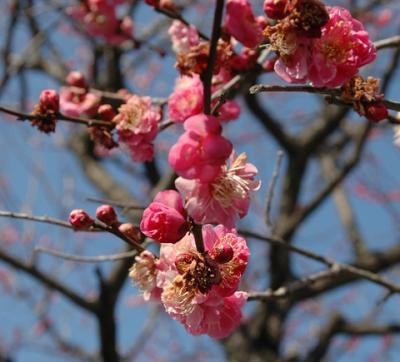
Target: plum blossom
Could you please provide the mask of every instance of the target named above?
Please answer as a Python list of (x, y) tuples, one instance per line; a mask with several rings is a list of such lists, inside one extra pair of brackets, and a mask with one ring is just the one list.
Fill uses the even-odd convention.
[(129, 271), (129, 276), (137, 287), (140, 289), (143, 294), (143, 299), (147, 301), (151, 299), (159, 299), (161, 293), (161, 289), (157, 287), (156, 283), (157, 277), (157, 265), (158, 261), (154, 255), (154, 254), (146, 250), (139, 255), (135, 257), (135, 262)]
[[(163, 271), (169, 276), (164, 278), (162, 300), (168, 313), (177, 314), (187, 314), (193, 309), (193, 298), (205, 295), (212, 289), (215, 293), (223, 297), (231, 295), (236, 291), (246, 267), (249, 255), (249, 251), (244, 238), (238, 236), (235, 229), (229, 229), (222, 225), (215, 226), (209, 225), (202, 226), (202, 232), (206, 253), (201, 255), (196, 249), (193, 234), (188, 234), (176, 244), (162, 244), (160, 251), (160, 261), (169, 267)], [(225, 248), (231, 249), (230, 258), (218, 262), (222, 250), (225, 254)]]
[(204, 182), (197, 180), (191, 180), (180, 177), (175, 181), (176, 187), (183, 194), (185, 201), (185, 206), (189, 215), (193, 218), (196, 223), (217, 223), (222, 224), (228, 227), (234, 227), (237, 217), (243, 218), (247, 214), (250, 203), (250, 197), (251, 193), (258, 190), (260, 186), (260, 181), (254, 179), (257, 173), (257, 168), (252, 164), (247, 162), (246, 154), (243, 153), (236, 158), (232, 157), (230, 166), (226, 165), (222, 167), (220, 173), (215, 179), (210, 182)]
[(75, 71), (71, 71), (68, 75), (66, 79), (68, 86), (61, 88), (60, 95), (60, 108), (65, 115), (75, 117), (83, 115), (87, 115), (92, 116), (96, 114), (100, 103), (100, 98), (96, 95), (90, 92), (89, 93), (88, 85), (82, 73)]
[(183, 208), (181, 196), (175, 190), (167, 190), (158, 193), (153, 201), (144, 211), (140, 227), (141, 231), (147, 236), (162, 243), (174, 243), (182, 239), (189, 229), (189, 225), (186, 219), (186, 213)]
[(120, 141), (128, 146), (133, 160), (137, 162), (141, 162), (151, 160), (154, 154), (154, 146), (152, 142), (158, 134), (158, 123), (161, 118), (161, 111), (159, 107), (153, 107), (151, 104), (151, 99), (148, 97), (140, 97), (136, 95), (132, 95), (119, 109), (117, 114), (112, 121), (116, 123), (116, 127)]
[(187, 76), (183, 76), (178, 79), (174, 92), (170, 96), (168, 101), (169, 115), (172, 121), (183, 123), (188, 118), (201, 112), (203, 105), (203, 85), (199, 75), (195, 74), (191, 77)]
[(248, 0), (228, 0), (226, 6), (226, 12), (225, 25), (228, 31), (231, 35), (245, 46), (249, 48), (254, 48), (263, 40), (262, 29), (254, 15), (250, 4)]
[(327, 7), (329, 15), (329, 20), (327, 24), (321, 28), (322, 33), (320, 38), (313, 41), (312, 55), (312, 59), (308, 69), (309, 78), (313, 85), (319, 87), (323, 86), (332, 87), (340, 86), (357, 74), (360, 67), (374, 61), (376, 57), (376, 50), (361, 22), (353, 18), (347, 9), (339, 7)]
[[(201, 113), (203, 106), (203, 84), (198, 74), (194, 74), (191, 76), (183, 76), (178, 79), (174, 92), (170, 96), (168, 101), (169, 113), (171, 120), (178, 123), (182, 123), (190, 117)], [(233, 120), (238, 118), (240, 114), (240, 108), (237, 102), (233, 100), (229, 100), (220, 107), (218, 113), (218, 121), (224, 122)], [(212, 104), (215, 105), (217, 101), (213, 101)], [(213, 91), (217, 88), (215, 85)]]
[(31, 125), (38, 128), (41, 131), (45, 133), (55, 132), (56, 124), (56, 118), (59, 111), (60, 103), (58, 94), (55, 90), (47, 89), (42, 91), (39, 98), (39, 102), (35, 105), (33, 110), (31, 114), (44, 118), (33, 119)]
[(186, 25), (178, 20), (174, 20), (169, 28), (168, 33), (170, 35), (172, 43), (172, 48), (175, 53), (182, 53), (189, 52), (190, 48), (196, 46), (200, 43), (200, 38), (198, 33), (195, 27)]
[(184, 124), (185, 131), (176, 144), (171, 147), (168, 158), (170, 165), (179, 175), (188, 179), (193, 179), (197, 178), (203, 181), (212, 181), (219, 173), (221, 167), (232, 152), (232, 143), (221, 135), (221, 126), (215, 117), (202, 114), (198, 114), (187, 119)]
[(101, 37), (111, 44), (118, 45), (131, 38), (131, 36), (133, 29), (133, 22), (129, 17), (125, 17), (122, 19), (118, 19), (116, 9), (117, 6), (126, 1), (114, 0), (116, 1), (100, 0), (88, 0), (82, 1), (79, 5), (75, 5), (67, 8), (67, 13), (73, 18), (81, 23), (89, 35), (97, 37)]

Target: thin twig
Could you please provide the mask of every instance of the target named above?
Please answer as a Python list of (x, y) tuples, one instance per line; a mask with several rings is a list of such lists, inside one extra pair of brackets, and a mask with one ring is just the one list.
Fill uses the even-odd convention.
[(352, 265), (348, 264), (341, 263), (329, 258), (312, 252), (292, 245), (281, 239), (274, 237), (266, 237), (250, 231), (239, 231), (242, 235), (254, 238), (260, 240), (265, 241), (271, 244), (282, 247), (288, 250), (319, 262), (324, 264), (332, 268), (339, 269), (340, 271), (349, 273), (370, 281), (374, 283), (382, 286), (394, 293), (400, 293), (400, 286), (391, 282), (385, 278), (377, 274), (364, 269), (361, 269)]
[(380, 50), (380, 49), (396, 47), (400, 46), (400, 36), (394, 36), (388, 38), (379, 40), (374, 42), (376, 49)]
[(266, 199), (266, 206), (265, 221), (267, 226), (272, 229), (273, 224), (272, 226), (271, 218), (270, 214), (272, 205), (272, 201), (277, 180), (278, 179), (281, 165), (284, 156), (284, 152), (280, 149), (277, 153), (275, 164), (273, 171), (271, 180), (268, 187)]
[[(116, 124), (105, 121), (93, 119), (86, 119), (75, 117), (67, 116), (59, 113), (54, 116), (57, 120), (86, 125), (88, 127), (102, 127), (112, 129), (116, 126), (114, 125)], [(47, 116), (33, 115), (33, 114), (21, 112), (4, 106), (0, 106), (0, 111), (17, 117), (18, 120), (30, 120), (28, 121), (36, 120), (40, 120), (47, 121), (52, 120)]]
[(92, 202), (106, 204), (112, 205), (116, 207), (120, 207), (126, 209), (139, 210), (143, 210), (146, 208), (142, 206), (139, 206), (131, 202), (126, 202), (113, 200), (100, 198), (88, 197), (87, 196), (86, 200)]
[(138, 254), (136, 250), (120, 253), (107, 255), (89, 256), (84, 256), (69, 254), (58, 250), (46, 248), (46, 247), (37, 246), (33, 249), (35, 253), (43, 253), (47, 254), (63, 259), (70, 261), (76, 262), (87, 263), (93, 263), (111, 261), (116, 261), (124, 259), (132, 258)]

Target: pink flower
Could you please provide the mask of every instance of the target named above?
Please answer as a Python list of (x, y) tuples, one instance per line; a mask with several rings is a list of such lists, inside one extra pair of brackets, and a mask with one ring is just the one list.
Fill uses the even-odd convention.
[(169, 28), (168, 33), (170, 35), (172, 43), (172, 48), (176, 54), (181, 53), (189, 52), (191, 47), (196, 46), (200, 43), (200, 39), (196, 28), (192, 26), (188, 26), (184, 24), (178, 20), (174, 20)]
[[(162, 244), (160, 252), (160, 263), (164, 263), (164, 271), (168, 276), (162, 285), (165, 292), (162, 297), (165, 306), (168, 313), (177, 314), (188, 314), (188, 310), (192, 310), (193, 305), (192, 300), (196, 297), (202, 297), (212, 290), (222, 297), (232, 295), (237, 289), (247, 264), (249, 252), (245, 239), (237, 235), (236, 230), (227, 228), (222, 225), (214, 226), (205, 224), (202, 229), (203, 238), (206, 254), (199, 254), (195, 247), (193, 234), (188, 234), (176, 244)], [(225, 249), (231, 249), (230, 259), (220, 260), (221, 250), (226, 253)], [(172, 293), (172, 289), (176, 289), (176, 294)], [(188, 298), (184, 302), (180, 297)], [(184, 291), (184, 296), (179, 294)]]
[(229, 33), (236, 39), (248, 48), (255, 48), (263, 39), (262, 29), (254, 16), (250, 3), (246, 0), (228, 0), (226, 6), (226, 12), (225, 25)]
[(247, 297), (247, 293), (243, 292), (235, 292), (233, 295), (223, 298), (212, 292), (207, 295), (205, 300), (196, 304), (191, 314), (187, 316), (180, 316), (178, 319), (185, 327), (188, 332), (194, 335), (199, 335), (206, 334), (213, 338), (220, 339), (229, 336), (233, 331), (239, 327), (242, 318), (241, 307), (246, 303)]
[(43, 90), (40, 95), (39, 102), (43, 108), (56, 114), (59, 110), (59, 97), (58, 93), (54, 90), (50, 89), (46, 90)]
[(89, 92), (87, 83), (82, 73), (76, 71), (72, 71), (67, 75), (66, 81), (69, 86), (61, 88), (60, 95), (60, 108), (65, 115), (76, 117), (83, 115), (87, 115), (92, 116), (96, 114), (100, 103), (100, 98), (96, 95)]
[(144, 211), (140, 227), (141, 231), (147, 236), (162, 243), (174, 243), (182, 239), (189, 229), (189, 225), (186, 219), (186, 214), (183, 208), (181, 197), (175, 190), (167, 190), (156, 195), (155, 199)]
[(323, 86), (330, 87), (336, 87), (342, 85), (351, 78), (358, 73), (360, 67), (375, 60), (376, 56), (376, 50), (362, 24), (358, 20), (354, 19), (346, 9), (339, 7), (327, 7), (328, 12), (330, 17), (328, 23), (322, 27), (322, 34), (320, 38), (313, 41), (312, 58), (309, 68), (308, 73), (309, 78), (313, 85), (319, 87)]
[[(206, 224), (203, 228), (203, 236), (206, 253), (201, 255), (195, 249), (193, 236), (189, 234), (173, 246), (168, 244), (162, 244), (160, 252), (159, 271), (157, 277), (157, 285), (162, 288), (161, 299), (167, 312), (175, 319), (179, 321), (193, 334), (208, 334), (215, 338), (223, 338), (239, 325), (241, 316), (240, 309), (246, 299), (244, 293), (237, 293), (236, 290), (247, 264), (249, 253), (245, 240), (237, 235), (234, 229), (230, 230), (221, 225), (214, 227)], [(228, 313), (232, 313), (230, 318)], [(225, 258), (221, 259), (222, 254)]]
[(187, 119), (184, 124), (185, 132), (179, 139), (177, 143), (171, 147), (168, 159), (171, 166), (180, 176), (190, 179), (198, 178), (203, 181), (211, 181), (218, 175), (222, 165), (229, 156), (232, 150), (232, 144), (225, 138), (221, 136), (221, 127), (215, 117), (202, 114), (198, 114)]
[(255, 166), (247, 162), (246, 154), (242, 153), (236, 159), (232, 159), (231, 165), (223, 167), (219, 175), (213, 180), (209, 182), (203, 182), (199, 180), (191, 180), (180, 177), (175, 181), (177, 189), (181, 192), (184, 197), (186, 210), (196, 223), (217, 223), (222, 224), (228, 227), (234, 227), (237, 217), (243, 218), (247, 214), (250, 203), (250, 194), (260, 188), (260, 181), (254, 180), (257, 170)]
[(146, 250), (139, 255), (135, 257), (135, 262), (129, 271), (129, 276), (137, 287), (140, 289), (143, 294), (143, 299), (147, 301), (151, 299), (160, 299), (161, 289), (157, 287), (156, 280), (157, 282), (157, 265), (158, 261), (154, 255), (154, 254)]
[(148, 97), (141, 97), (133, 95), (128, 99), (127, 103), (122, 105), (119, 109), (119, 113), (114, 117), (113, 121), (117, 124), (116, 128), (118, 132), (119, 140), (127, 145), (131, 153), (133, 160), (139, 162), (151, 160), (155, 151), (152, 142), (158, 134), (158, 123), (161, 118), (161, 110), (157, 107), (153, 107), (151, 104), (151, 99)]
[(191, 77), (185, 75), (178, 79), (174, 92), (170, 96), (168, 101), (169, 115), (172, 121), (183, 123), (188, 118), (201, 112), (203, 105), (203, 86), (199, 75), (195, 74)]

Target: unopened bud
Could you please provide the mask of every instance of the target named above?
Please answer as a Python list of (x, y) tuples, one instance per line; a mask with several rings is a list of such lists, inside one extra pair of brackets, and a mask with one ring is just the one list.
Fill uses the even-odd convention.
[(102, 104), (98, 109), (98, 113), (102, 120), (111, 122), (112, 120), (116, 115), (116, 113), (113, 109), (111, 105), (107, 104)]
[(118, 226), (119, 231), (127, 237), (137, 242), (140, 242), (141, 240), (141, 235), (140, 230), (130, 223), (123, 223)]
[(84, 210), (80, 209), (74, 209), (76, 210), (72, 210), (69, 216), (69, 221), (71, 225), (77, 229), (79, 229), (84, 230), (89, 228), (93, 225), (94, 221)]
[(77, 71), (73, 71), (69, 73), (66, 79), (66, 83), (71, 86), (81, 88), (87, 88), (86, 79), (85, 81), (84, 75), (80, 72)]
[(222, 264), (229, 262), (233, 258), (234, 254), (233, 248), (229, 245), (222, 245), (215, 247), (211, 254), (212, 259), (217, 262), (217, 263)]
[(57, 92), (56, 91), (51, 89), (42, 90), (39, 100), (40, 107), (42, 112), (46, 112), (51, 111), (49, 112), (57, 113), (59, 110), (59, 96)]
[(364, 105), (365, 113), (366, 118), (376, 123), (377, 123), (383, 120), (388, 117), (388, 110), (384, 103), (381, 101), (377, 101)]
[(118, 219), (116, 213), (114, 209), (111, 205), (100, 205), (96, 210), (96, 218), (99, 220), (103, 222), (107, 225), (111, 226), (117, 223)]

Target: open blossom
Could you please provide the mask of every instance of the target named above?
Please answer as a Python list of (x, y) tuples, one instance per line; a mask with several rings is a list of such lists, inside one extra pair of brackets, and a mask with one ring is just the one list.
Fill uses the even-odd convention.
[(91, 0), (87, 0), (78, 5), (75, 5), (67, 8), (67, 13), (73, 18), (81, 23), (89, 35), (103, 38), (108, 42), (112, 44), (118, 45), (130, 38), (133, 30), (133, 23), (131, 19), (127, 17), (122, 19), (118, 19), (116, 10), (116, 6), (126, 1)]
[(196, 303), (191, 314), (187, 316), (180, 316), (177, 318), (184, 326), (188, 332), (194, 335), (199, 335), (206, 334), (213, 338), (220, 339), (229, 336), (233, 331), (239, 327), (242, 317), (241, 308), (246, 303), (247, 297), (247, 293), (243, 292), (237, 292), (227, 297), (222, 298), (214, 292), (211, 292), (204, 298)]
[[(172, 121), (182, 123), (191, 116), (201, 113), (203, 106), (203, 84), (198, 74), (194, 74), (191, 76), (183, 76), (178, 79), (174, 92), (170, 96), (168, 101), (169, 115)], [(233, 100), (228, 100), (218, 109), (218, 121), (224, 122), (233, 120), (238, 118), (240, 114), (240, 108), (237, 102)], [(213, 90), (218, 89), (214, 85)], [(216, 104), (216, 99), (212, 104)]]
[(167, 190), (157, 194), (154, 200), (144, 211), (140, 227), (141, 231), (147, 236), (162, 243), (174, 243), (182, 239), (189, 229), (189, 225), (186, 219), (186, 213), (183, 208), (181, 196), (176, 191), (172, 190)]
[(196, 223), (217, 223), (222, 224), (228, 227), (234, 227), (237, 217), (243, 218), (247, 213), (249, 208), (251, 193), (259, 189), (260, 185), (260, 181), (254, 180), (257, 170), (255, 166), (247, 162), (246, 154), (243, 153), (235, 159), (233, 159), (230, 166), (224, 166), (217, 177), (210, 182), (202, 182), (198, 180), (191, 180), (180, 177), (175, 181), (176, 187), (184, 196), (185, 202), (185, 206), (189, 215), (193, 218)]
[(114, 117), (113, 121), (117, 124), (116, 128), (118, 132), (119, 140), (127, 145), (130, 151), (133, 160), (139, 162), (151, 160), (154, 154), (154, 147), (152, 143), (158, 132), (158, 123), (161, 118), (161, 112), (160, 108), (151, 106), (151, 99), (148, 97), (141, 97), (134, 95), (132, 95), (125, 104), (121, 105), (116, 116)]
[(191, 47), (196, 46), (200, 43), (200, 39), (197, 31), (195, 27), (186, 25), (178, 20), (174, 20), (169, 28), (168, 33), (170, 35), (172, 43), (172, 48), (175, 53), (184, 53), (189, 51)]
[(221, 135), (221, 126), (215, 117), (202, 114), (198, 114), (187, 119), (184, 124), (185, 131), (176, 144), (171, 147), (168, 158), (170, 165), (179, 175), (188, 179), (199, 179), (203, 181), (211, 181), (218, 175), (221, 167), (229, 156), (232, 150), (232, 143)]
[(135, 284), (141, 291), (143, 295), (144, 300), (156, 299), (160, 297), (161, 289), (157, 287), (156, 281), (157, 279), (157, 264), (158, 262), (155, 256), (150, 251), (145, 250), (139, 255), (135, 257), (135, 262), (129, 271), (129, 276)]
[[(170, 266), (159, 274), (164, 276), (163, 283), (163, 291), (161, 295), (161, 300), (167, 312), (174, 318), (184, 323), (192, 318), (195, 310), (209, 299), (213, 299), (218, 304), (223, 305), (224, 298), (232, 296), (237, 289), (247, 264), (249, 253), (245, 239), (239, 237), (234, 229), (228, 229), (221, 225), (214, 227), (205, 224), (202, 231), (206, 253), (201, 254), (196, 251), (193, 235), (188, 234), (180, 241), (173, 245), (163, 243), (160, 253), (160, 262)], [(218, 258), (222, 251), (229, 257), (223, 260)], [(226, 253), (225, 249), (230, 249), (231, 253)]]
[(195, 73), (192, 77), (188, 76), (183, 76), (178, 79), (174, 92), (170, 96), (168, 102), (169, 116), (173, 122), (184, 122), (188, 118), (201, 112), (203, 105), (203, 85), (199, 75)]
[(376, 57), (376, 50), (362, 24), (358, 20), (354, 19), (346, 9), (339, 7), (327, 7), (329, 15), (329, 20), (327, 24), (322, 27), (322, 34), (320, 38), (313, 41), (312, 60), (309, 66), (309, 78), (313, 85), (319, 87), (321, 86), (334, 87), (341, 85), (357, 74), (360, 67), (374, 61)]
[(254, 15), (250, 4), (248, 0), (228, 0), (226, 6), (226, 12), (225, 25), (229, 33), (236, 39), (248, 48), (254, 48), (263, 40), (262, 29)]
[(75, 71), (71, 71), (68, 75), (66, 79), (68, 86), (61, 89), (60, 94), (60, 108), (65, 115), (76, 117), (76, 116), (87, 115), (92, 116), (96, 114), (100, 103), (100, 98), (96, 95), (90, 92), (89, 91), (87, 83), (82, 73)]

